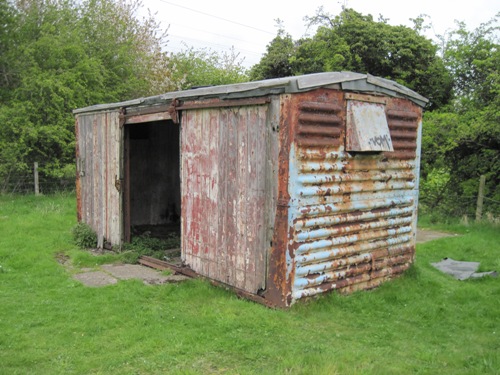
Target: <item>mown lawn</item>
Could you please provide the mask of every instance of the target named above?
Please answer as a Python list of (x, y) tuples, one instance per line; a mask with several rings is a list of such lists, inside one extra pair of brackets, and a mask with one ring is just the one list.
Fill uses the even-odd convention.
[(71, 229), (76, 222), (74, 196), (40, 197), (5, 197), (0, 197), (0, 374), (349, 374), (500, 374), (500, 278), (490, 278), (460, 282), (440, 273), (428, 264), (444, 257), (481, 262), (481, 270), (500, 270), (500, 229), (491, 226), (451, 227), (463, 236), (437, 240), (417, 247), (417, 263), (405, 276), (369, 292), (360, 292), (347, 297), (333, 294), (307, 303), (298, 304), (288, 311), (271, 310), (257, 304), (236, 298), (232, 293), (212, 286), (207, 282), (195, 280), (176, 285), (147, 286), (138, 281), (122, 281), (115, 285), (101, 288), (88, 288), (73, 280), (69, 271), (58, 263), (55, 255), (63, 252), (71, 256), (76, 265), (103, 262), (76, 249), (71, 240)]

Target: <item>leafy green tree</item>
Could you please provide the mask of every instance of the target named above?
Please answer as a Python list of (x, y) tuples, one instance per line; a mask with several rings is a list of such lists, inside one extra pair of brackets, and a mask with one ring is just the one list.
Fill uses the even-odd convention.
[[(429, 182), (429, 176), (438, 170), (445, 171), (449, 176), (449, 181), (444, 192), (444, 202), (441, 206), (444, 212), (454, 214), (473, 214), (480, 175), (486, 175), (486, 184), (487, 210), (500, 215), (500, 80), (499, 69), (500, 65), (499, 15), (472, 31), (468, 31), (463, 23), (458, 23), (458, 29), (449, 34), (449, 39), (445, 41), (443, 54), (446, 64), (454, 78), (455, 99), (447, 106), (433, 113), (426, 113), (424, 120), (423, 147), (422, 159), (424, 183)], [(434, 190), (424, 201), (436, 195)], [(430, 206), (437, 206), (431, 199)]]
[[(27, 169), (35, 161), (43, 162), (45, 174), (57, 176), (74, 164), (74, 124), (73, 109), (98, 103), (119, 101), (150, 94), (157, 94), (179, 87), (170, 79), (171, 75), (165, 68), (168, 63), (168, 56), (161, 50), (167, 38), (152, 17), (140, 19), (136, 15), (140, 2), (136, 1), (90, 0), (77, 1), (67, 0), (25, 0), (16, 2), (15, 7), (3, 2), (0, 12), (8, 31), (0, 30), (1, 54), (2, 87), (8, 87), (0, 93), (5, 98), (0, 105), (0, 177), (7, 178), (13, 171)], [(5, 34), (13, 36), (10, 40)]]
[(390, 26), (385, 19), (374, 21), (371, 15), (363, 15), (351, 9), (344, 9), (338, 16), (331, 16), (320, 8), (315, 16), (306, 18), (310, 26), (319, 25), (313, 37), (294, 42), (290, 36), (281, 31), (268, 47), (267, 52), (259, 63), (252, 68), (251, 78), (256, 79), (305, 74), (318, 72), (346, 70), (371, 74), (394, 80), (416, 91), (430, 99), (430, 108), (437, 108), (450, 101), (452, 80), (442, 60), (437, 55), (438, 47), (430, 40), (418, 33), (423, 27), (413, 29), (402, 26)]
[(12, 56), (12, 51), (14, 50), (16, 41), (16, 35), (15, 28), (17, 20), (17, 16), (15, 8), (11, 6), (8, 0), (0, 0), (0, 102), (6, 101), (10, 90), (16, 83), (14, 72), (14, 60)]
[(294, 75), (294, 73), (290, 64), (290, 60), (294, 54), (295, 49), (293, 40), (290, 34), (285, 33), (283, 29), (280, 29), (277, 35), (266, 48), (267, 51), (259, 63), (253, 66), (250, 72), (250, 80), (258, 80), (283, 77)]
[(173, 72), (173, 77), (174, 81), (179, 83), (179, 88), (184, 89), (201, 86), (222, 85), (226, 84), (244, 82), (248, 80), (245, 67), (243, 65), (243, 60), (239, 58), (239, 54), (232, 49), (229, 52), (221, 53), (205, 49), (196, 50), (191, 47), (186, 47), (183, 51), (169, 56), (168, 71)]

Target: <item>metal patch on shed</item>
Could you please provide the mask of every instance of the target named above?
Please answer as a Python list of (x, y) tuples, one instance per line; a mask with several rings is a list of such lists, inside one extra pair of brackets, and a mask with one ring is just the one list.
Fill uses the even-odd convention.
[(347, 107), (346, 136), (346, 151), (394, 151), (387, 121), (384, 105), (379, 103), (372, 103), (361, 101), (347, 100)]

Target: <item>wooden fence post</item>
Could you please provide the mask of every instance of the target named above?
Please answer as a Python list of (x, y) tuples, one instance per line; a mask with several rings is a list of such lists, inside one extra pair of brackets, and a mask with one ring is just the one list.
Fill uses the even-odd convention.
[(35, 195), (37, 196), (40, 194), (39, 189), (39, 183), (38, 166), (38, 162), (34, 162), (34, 187)]
[(482, 217), (483, 205), (484, 195), (485, 179), (485, 175), (481, 175), (480, 177), (480, 181), (478, 195), (477, 200), (476, 217), (476, 221), (480, 221)]

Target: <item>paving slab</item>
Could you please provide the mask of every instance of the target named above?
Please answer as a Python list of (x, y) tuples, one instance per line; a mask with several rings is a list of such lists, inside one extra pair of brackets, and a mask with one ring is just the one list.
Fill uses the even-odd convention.
[(142, 279), (145, 284), (155, 284), (153, 285), (183, 281), (189, 278), (182, 275), (163, 275), (156, 270), (141, 265), (123, 264), (117, 265), (112, 264), (108, 265), (104, 265), (100, 268), (107, 272), (117, 279), (125, 280), (132, 279)]
[(75, 279), (81, 282), (85, 285), (91, 287), (99, 287), (103, 286), (117, 284), (118, 280), (107, 273), (100, 271), (94, 271), (90, 272), (86, 272), (78, 273), (73, 276)]

